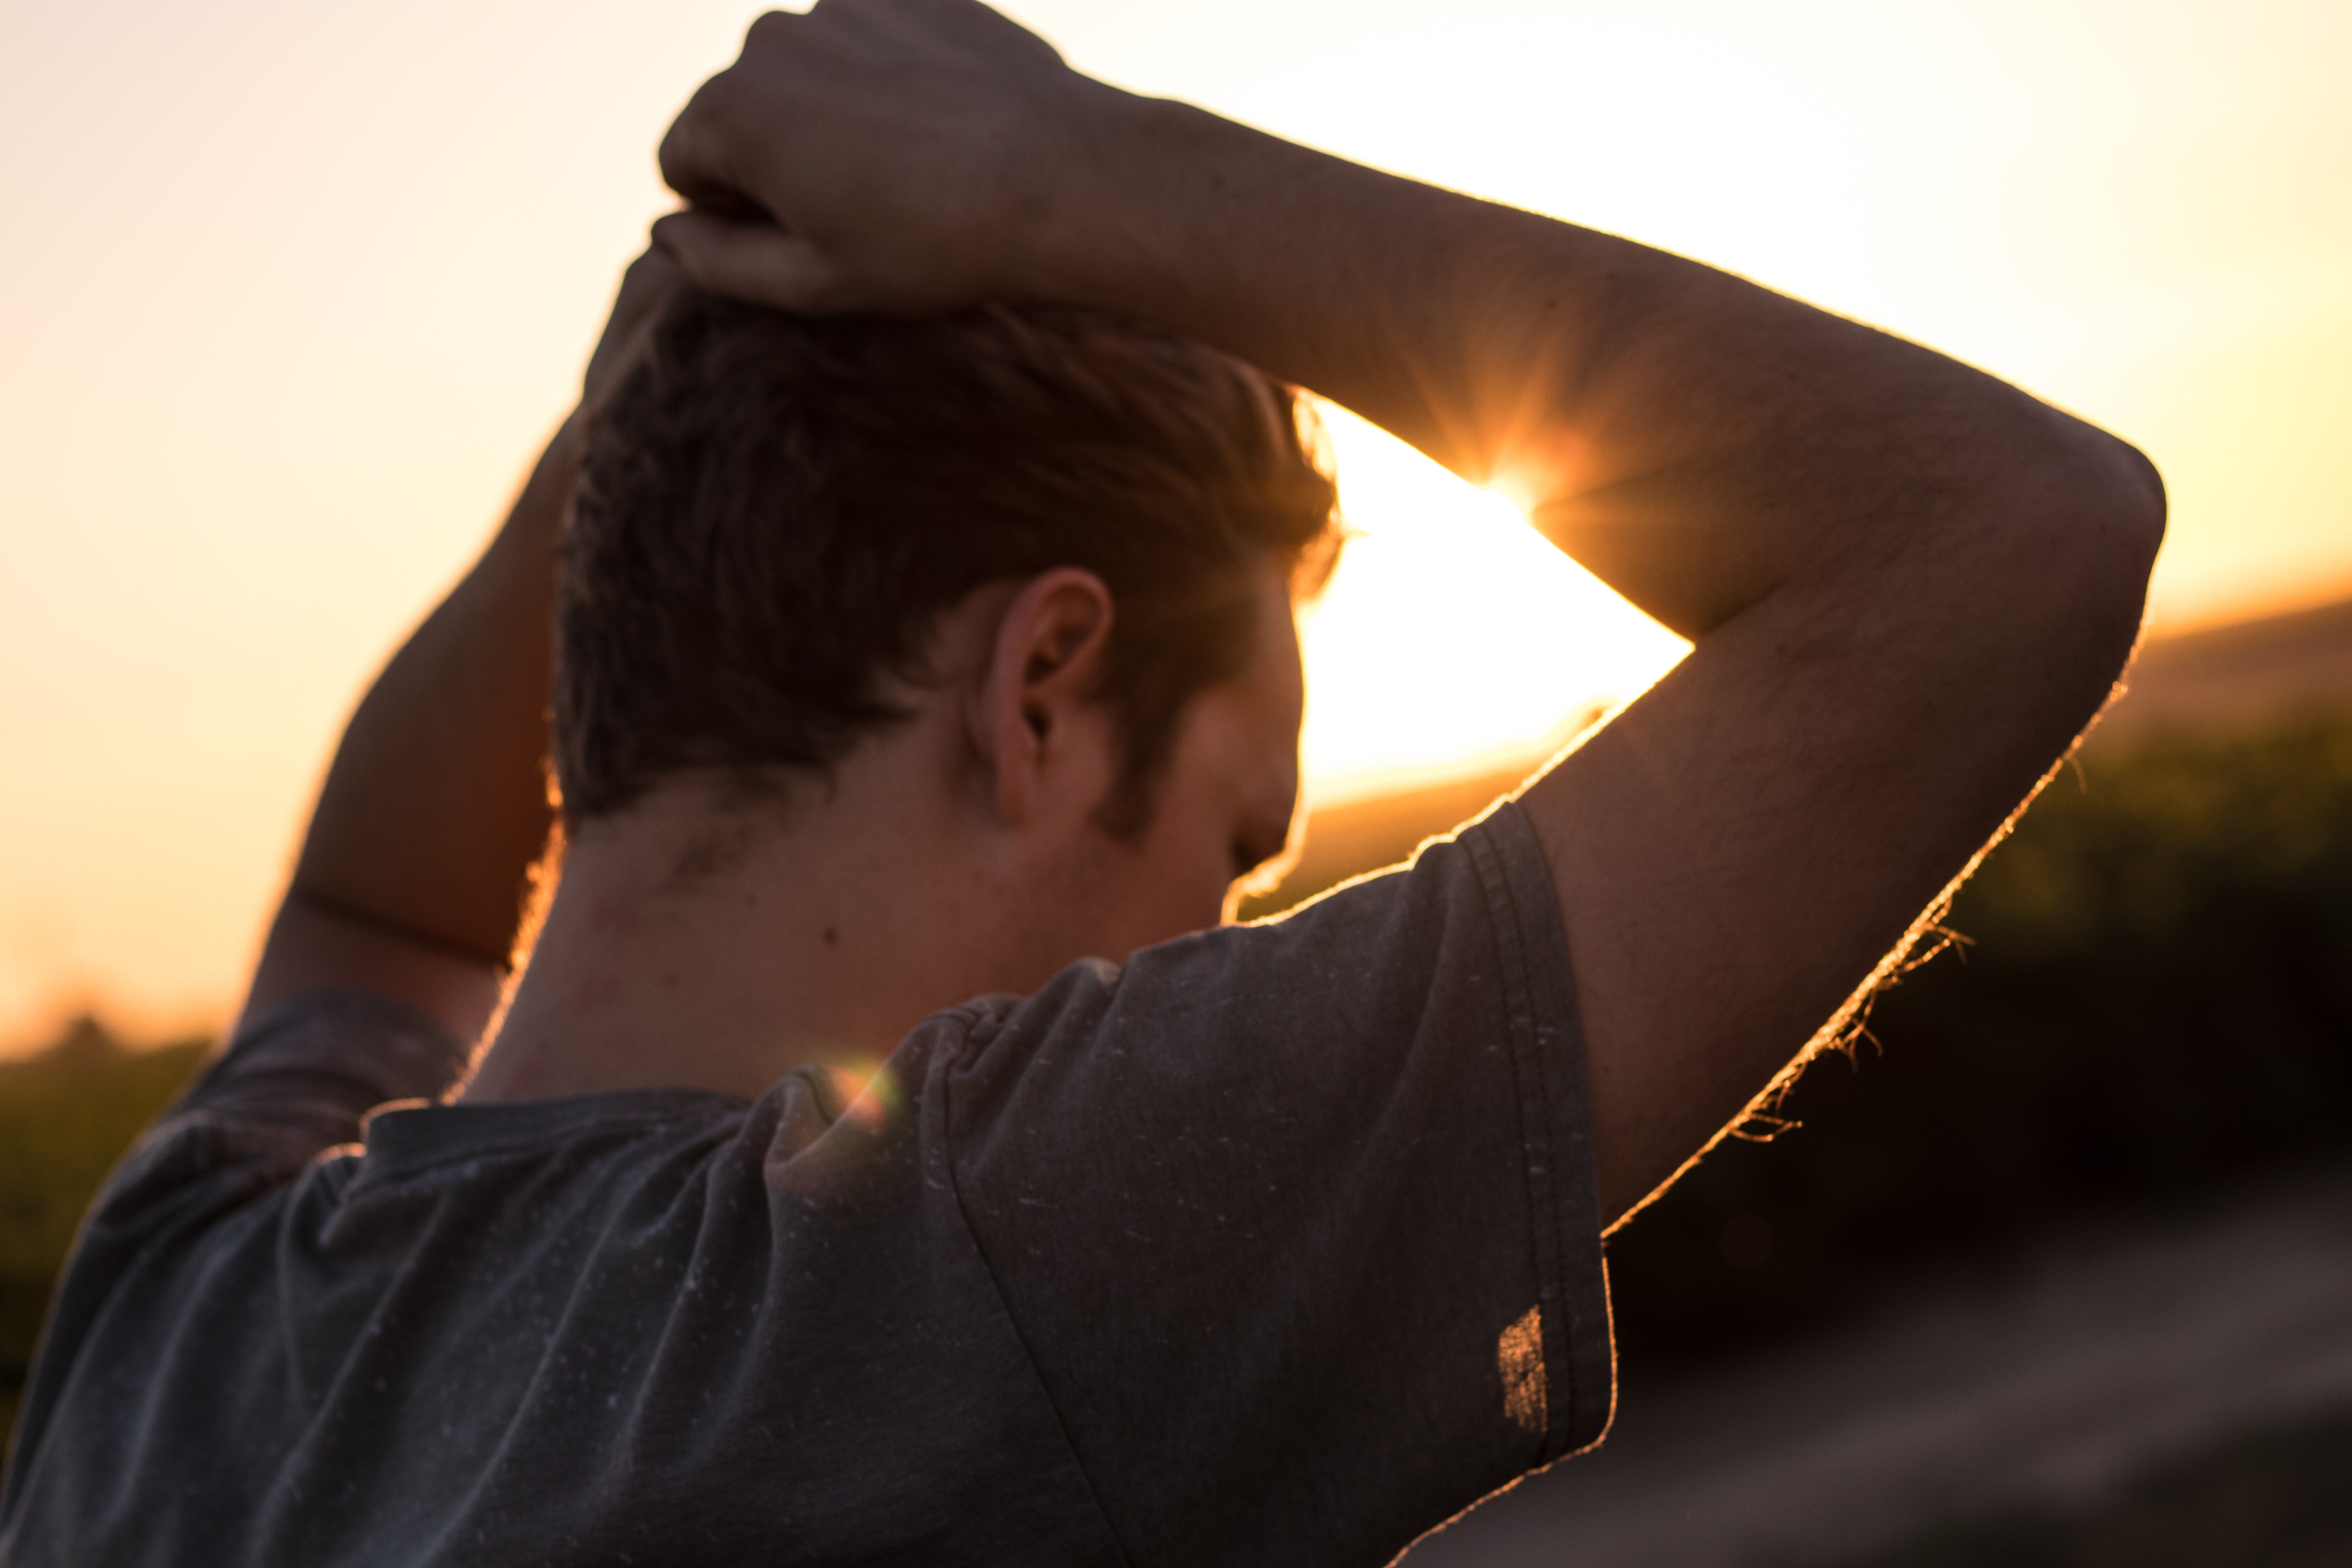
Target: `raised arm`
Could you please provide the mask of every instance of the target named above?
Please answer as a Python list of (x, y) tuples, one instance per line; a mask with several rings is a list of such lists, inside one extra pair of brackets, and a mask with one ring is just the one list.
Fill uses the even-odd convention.
[(656, 237), (703, 286), (800, 310), (933, 310), (991, 296), (1063, 298), (1139, 314), (1221, 346), (1360, 411), (1470, 479), (1509, 487), (1551, 540), (1697, 647), (1681, 668), (1527, 791), (1523, 803), (1549, 858), (1580, 982), (1604, 1213), (1630, 1213), (1816, 1041), (1833, 1032), (2095, 711), (2132, 647), (2164, 508), (2156, 473), (2132, 448), (1973, 369), (1700, 265), (1612, 237), (1360, 168), (1172, 103), (1131, 97), (1068, 71), (1038, 39), (965, 0), (826, 0), (808, 16), (762, 18), (736, 66), (706, 86), (669, 135), (664, 170), (698, 209), (663, 221)]
[(667, 259), (652, 253), (631, 267), (584, 379), (582, 405), (551, 438), (482, 557), (386, 665), (350, 721), (317, 802), (288, 893), (273, 921), (244, 1006), (247, 1014), (304, 991), (366, 991), (407, 1004), (470, 1040), (490, 1018), (520, 919), (530, 868), (545, 848), (551, 816), (544, 772), (554, 562), (588, 414), (618, 379), (677, 276)]

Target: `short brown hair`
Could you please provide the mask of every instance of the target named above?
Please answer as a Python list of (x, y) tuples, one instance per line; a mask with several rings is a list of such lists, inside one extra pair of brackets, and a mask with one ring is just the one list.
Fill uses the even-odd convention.
[(658, 323), (650, 349), (593, 426), (559, 579), (553, 754), (566, 822), (573, 825), (625, 807), (664, 773), (683, 768), (824, 768), (864, 732), (900, 716), (879, 687), (886, 672), (919, 679), (922, 647), (936, 618), (983, 584), (1075, 564), (1101, 575), (1116, 605), (1101, 698), (1114, 705), (1123, 752), (1121, 778), (1101, 818), (1114, 834), (1140, 830), (1182, 706), (1202, 688), (1238, 673), (1250, 656), (1254, 570), (1271, 554), (1320, 581), (1337, 551), (1335, 496), (1293, 390), (1208, 347), (1087, 310), (993, 306), (936, 321), (799, 317), (688, 291)]

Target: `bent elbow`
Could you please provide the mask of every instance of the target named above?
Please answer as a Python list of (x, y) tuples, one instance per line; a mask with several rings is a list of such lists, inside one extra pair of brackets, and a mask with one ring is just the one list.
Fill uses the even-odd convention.
[(2166, 532), (2167, 503), (2163, 479), (2155, 466), (2137, 447), (2088, 426), (2076, 426), (2062, 459), (2044, 469), (2036, 505), (2021, 510), (2033, 520), (2021, 581), (2040, 584), (2023, 596), (2038, 603), (2039, 643), (2063, 685), (2080, 689), (2083, 723), (2103, 704), (2131, 658), (2143, 625), (2150, 576)]
[(2144, 601), (2147, 581), (2166, 533), (2168, 500), (2162, 475), (2142, 450), (2105, 432), (2095, 432), (2097, 453), (2098, 516), (2113, 557), (2112, 566), (2119, 590), (2127, 591), (2136, 601)]
[(2103, 609), (2137, 625), (2154, 564), (2164, 537), (2168, 507), (2163, 479), (2152, 461), (2132, 444), (2069, 416), (2058, 415), (2037, 433), (2031, 458), (2012, 463), (2005, 480), (2008, 546), (2014, 566), (2032, 561), (2035, 574), (2063, 592), (2083, 610)]

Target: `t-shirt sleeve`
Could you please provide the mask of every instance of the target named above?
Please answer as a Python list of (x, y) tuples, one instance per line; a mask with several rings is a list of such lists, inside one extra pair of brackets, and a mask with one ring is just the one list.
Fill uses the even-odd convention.
[(440, 1099), (462, 1078), (470, 1058), (467, 1046), (436, 1021), (389, 999), (357, 991), (325, 991), (292, 997), (240, 1022), (224, 1054), (208, 1067), (150, 1133), (143, 1146), (179, 1143), (182, 1161), (199, 1165), (240, 1164), (291, 1175), (326, 1149), (358, 1142), (368, 1114), (389, 1102)]
[[(389, 1000), (357, 992), (322, 992), (292, 998), (241, 1022), (225, 1051), (146, 1132), (106, 1183), (84, 1222), (51, 1307), (16, 1429), (18, 1455), (40, 1448), (70, 1380), (83, 1379), (83, 1398), (98, 1410), (140, 1411), (158, 1365), (176, 1352), (173, 1336), (197, 1248), (257, 1209), (254, 1200), (288, 1185), (328, 1150), (358, 1142), (366, 1115), (388, 1102), (437, 1097), (459, 1078), (469, 1057), (465, 1046), (434, 1021)], [(11, 1473), (0, 1513), (15, 1509), (24, 1477), (22, 1463)], [(110, 1357), (84, 1356), (85, 1347), (105, 1337), (129, 1352)]]
[(1141, 952), (1122, 969), (1081, 965), (1028, 1001), (981, 1017), (947, 1069), (949, 1163), (959, 1201), (1113, 1528), (1136, 1563), (1381, 1562), (1488, 1492), (1600, 1438), (1612, 1406), (1612, 1359), (1574, 989), (1557, 902), (1538, 846), (1517, 805), (1506, 805), (1454, 840), (1428, 846), (1412, 868), (1351, 886), (1278, 922), (1213, 931)]

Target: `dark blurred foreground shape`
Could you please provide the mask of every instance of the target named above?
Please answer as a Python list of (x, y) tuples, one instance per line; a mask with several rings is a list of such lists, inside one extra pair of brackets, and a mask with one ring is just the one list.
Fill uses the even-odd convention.
[[(1627, 1415), (1605, 1455), (1535, 1479), (1414, 1552), (1412, 1565), (1564, 1562), (2019, 1563), (2352, 1562), (2352, 1405), (2263, 1414), (2247, 1402), (2271, 1374), (2294, 1384), (2293, 1354), (2352, 1355), (2352, 1295), (2339, 1337), (2282, 1349), (2263, 1335), (2304, 1333), (2352, 1267), (2352, 604), (2157, 643), (2145, 653), (2128, 697), (1963, 894), (1948, 923), (1967, 940), (1882, 995), (1853, 1055), (1817, 1062), (1781, 1109), (1799, 1126), (1767, 1142), (1729, 1142), (1611, 1245)], [(1998, 1428), (2002, 1374), (2046, 1419), (2147, 1426), (2147, 1400), (2177, 1363), (2180, 1378), (2243, 1383), (2246, 1398), (2190, 1404), (2228, 1429), (2176, 1438), (2151, 1473), (2133, 1470), (2131, 1434), (2070, 1433), (2064, 1452), (2106, 1455), (2096, 1486), (1984, 1500), (1863, 1558), (1782, 1537), (1743, 1541), (1730, 1503), (1717, 1535), (1673, 1500), (1678, 1479), (1707, 1475), (1731, 1499), (1764, 1462), (1857, 1466), (1840, 1432), (1927, 1432), (1966, 1417)], [(193, 1068), (203, 1044), (125, 1052), (86, 1020), (46, 1056), (0, 1067), (0, 1410), (11, 1416), (39, 1310), (79, 1213), (109, 1163)], [(1317, 813), (1300, 867), (1256, 914), (1400, 858), (1517, 783), (1517, 767)], [(1674, 1556), (1608, 1555), (1546, 1500), (1607, 1462), (1611, 1475), (1662, 1477), (1655, 1536)], [(2129, 1393), (2057, 1398), (2099, 1352)], [(2280, 1306), (2208, 1331), (2200, 1316), (2226, 1311), (2234, 1282)], [(1911, 1449), (1874, 1436), (1868, 1451), (1883, 1468)], [(2182, 1270), (2204, 1274), (2205, 1294), (2163, 1289)], [(2001, 1334), (2021, 1334), (2048, 1364), (2002, 1348)], [(1816, 1446), (1777, 1440), (1803, 1416)], [(1774, 1484), (1803, 1496), (1805, 1477), (1790, 1470)], [(1622, 1510), (1640, 1486), (1610, 1482)]]

